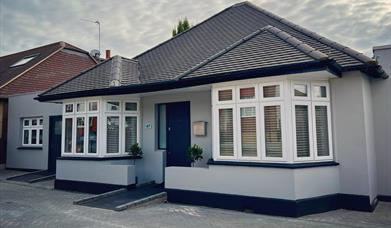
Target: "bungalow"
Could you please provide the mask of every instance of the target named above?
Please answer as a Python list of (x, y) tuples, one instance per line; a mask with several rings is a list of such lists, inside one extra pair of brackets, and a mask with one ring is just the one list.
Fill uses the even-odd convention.
[[(39, 94), (48, 89), (53, 87), (90, 67), (95, 65), (96, 61), (85, 51), (65, 42), (57, 42), (51, 44), (0, 57), (0, 117), (3, 117), (0, 123), (2, 130), (0, 133), (0, 164), (5, 164), (6, 168), (19, 169), (38, 170), (55, 169), (56, 157), (60, 156), (60, 149), (57, 149), (60, 142), (61, 135), (56, 134), (56, 129), (59, 128), (61, 134), (61, 104), (41, 103), (33, 99)], [(49, 138), (53, 138), (49, 145)], [(59, 138), (58, 142), (54, 141)]]
[[(232, 209), (249, 210), (259, 213), (290, 216), (298, 216), (340, 208), (368, 211), (372, 211), (377, 203), (377, 173), (374, 120), (372, 84), (385, 82), (388, 76), (375, 60), (292, 23), (250, 3), (244, 2), (230, 7), (182, 33), (132, 58), (114, 56), (67, 81), (39, 95), (37, 99), (43, 102), (63, 103), (62, 144), (61, 157), (57, 159), (56, 188), (81, 191), (100, 192), (146, 182), (164, 183), (168, 194), (168, 201)], [(194, 143), (203, 148), (203, 159), (192, 165), (186, 154), (187, 148)], [(140, 143), (144, 154), (142, 158), (127, 155), (134, 143)], [(391, 108), (389, 103), (384, 103), (387, 109)]]

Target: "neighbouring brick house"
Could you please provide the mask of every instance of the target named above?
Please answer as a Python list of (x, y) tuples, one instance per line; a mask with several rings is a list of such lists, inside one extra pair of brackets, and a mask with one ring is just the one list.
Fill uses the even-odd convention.
[(86, 69), (95, 65), (96, 61), (90, 56), (88, 52), (72, 45), (61, 41), (32, 49), (0, 57), (0, 165), (7, 163), (7, 167), (11, 168), (28, 169), (46, 169), (48, 149), (43, 143), (48, 135), (46, 125), (50, 119), (45, 119), (45, 116), (55, 115), (56, 111), (61, 112), (61, 108), (54, 104), (42, 104), (33, 100), (37, 93), (44, 91), (57, 85), (67, 80)]

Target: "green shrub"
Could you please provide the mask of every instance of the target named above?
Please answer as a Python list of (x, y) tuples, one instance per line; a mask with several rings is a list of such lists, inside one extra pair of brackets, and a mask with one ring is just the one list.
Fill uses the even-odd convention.
[(135, 157), (140, 156), (140, 158), (143, 154), (142, 149), (139, 145), (140, 144), (137, 143), (133, 144), (130, 148), (130, 153), (129, 153), (130, 155)]
[(194, 162), (202, 159), (203, 158), (202, 153), (203, 153), (203, 149), (199, 146), (196, 144), (195, 144), (190, 147), (189, 146), (187, 153), (188, 151), (188, 156), (191, 162), (194, 163)]

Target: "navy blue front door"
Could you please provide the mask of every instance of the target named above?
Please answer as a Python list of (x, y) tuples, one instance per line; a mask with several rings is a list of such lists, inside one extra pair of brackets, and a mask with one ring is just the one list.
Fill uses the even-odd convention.
[(59, 116), (50, 116), (49, 121), (49, 143), (48, 166), (48, 170), (53, 171), (57, 170), (56, 169), (56, 159), (61, 156), (61, 144), (62, 124), (62, 117), (61, 115)]
[(170, 103), (166, 104), (166, 109), (167, 145), (167, 166), (190, 166), (191, 163), (187, 155), (187, 150), (190, 145), (190, 102), (179, 102), (175, 103)]

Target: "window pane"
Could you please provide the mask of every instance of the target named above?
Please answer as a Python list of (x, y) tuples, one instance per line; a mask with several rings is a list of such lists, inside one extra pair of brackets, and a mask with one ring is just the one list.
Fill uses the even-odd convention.
[(30, 122), (27, 118), (26, 120), (23, 121), (24, 125), (25, 126), (29, 126)]
[(120, 102), (107, 102), (107, 111), (120, 111)]
[(268, 86), (264, 86), (263, 89), (263, 97), (265, 98), (280, 97), (280, 86), (278, 85), (272, 85)]
[(253, 87), (249, 87), (251, 88), (241, 88), (240, 91), (240, 99), (254, 99), (255, 97), (255, 88)]
[(264, 115), (265, 137), (265, 143), (266, 157), (282, 157), (282, 142), (281, 119), (281, 107), (277, 105), (278, 106), (265, 106), (264, 109)]
[(137, 103), (133, 102), (126, 102), (125, 105), (125, 111), (137, 111)]
[(313, 86), (313, 93), (315, 98), (325, 98), (327, 97), (326, 86)]
[(66, 104), (65, 107), (65, 112), (68, 113), (72, 113), (73, 111), (73, 104)]
[(43, 119), (39, 119), (39, 125), (41, 125), (42, 127), (43, 123)]
[(159, 105), (158, 116), (158, 125), (159, 123), (158, 132), (158, 148), (161, 149), (166, 149), (166, 106), (165, 104), (161, 104)]
[(29, 130), (25, 130), (23, 131), (24, 133), (23, 140), (23, 144), (29, 144)]
[(37, 144), (37, 130), (31, 130), (31, 144)]
[(316, 145), (317, 143), (317, 155), (320, 156), (329, 156), (329, 142), (328, 121), (328, 117), (327, 106), (315, 106), (316, 129), (316, 134), (317, 140)]
[(84, 131), (85, 121), (84, 117), (80, 117), (76, 118), (76, 153), (83, 153), (84, 151)]
[(36, 126), (38, 122), (37, 123), (37, 119), (33, 119), (32, 118), (31, 123), (32, 126)]
[(234, 155), (233, 128), (233, 110), (232, 108), (228, 108), (226, 109), (219, 109), (219, 128), (220, 150), (220, 155), (223, 156), (232, 156)]
[(114, 116), (111, 116), (107, 117), (107, 142), (107, 153), (118, 153), (119, 151), (119, 117)]
[(256, 111), (255, 107), (245, 107), (240, 109), (241, 119), (241, 140), (242, 156), (249, 157), (255, 157), (257, 156), (256, 131)]
[(89, 117), (89, 123), (88, 128), (89, 126), (88, 144), (88, 153), (96, 153), (97, 151), (97, 117)]
[(39, 143), (38, 144), (42, 145), (43, 143), (43, 131), (41, 128), (39, 131)]
[(232, 100), (232, 90), (230, 89), (228, 90), (219, 90), (218, 93), (218, 100), (221, 101), (228, 101)]
[(65, 137), (64, 152), (68, 152), (68, 153), (72, 152), (72, 131), (73, 119), (69, 118), (66, 118), (65, 121)]
[(85, 103), (77, 103), (76, 108), (78, 113), (79, 112), (84, 112), (85, 110)]
[(125, 117), (125, 150), (126, 152), (130, 152), (130, 147), (136, 143), (137, 143), (137, 117)]
[(296, 141), (297, 157), (309, 157), (310, 155), (310, 151), (309, 132), (309, 128), (308, 123), (309, 125), (308, 112), (308, 106), (306, 105), (296, 105), (295, 108), (296, 133)]
[(98, 109), (98, 102), (89, 102), (89, 111), (97, 111)]
[(301, 97), (307, 97), (308, 92), (307, 91), (307, 85), (303, 84), (295, 84), (294, 87), (294, 96)]

